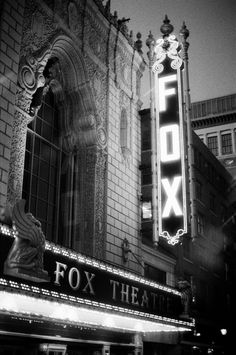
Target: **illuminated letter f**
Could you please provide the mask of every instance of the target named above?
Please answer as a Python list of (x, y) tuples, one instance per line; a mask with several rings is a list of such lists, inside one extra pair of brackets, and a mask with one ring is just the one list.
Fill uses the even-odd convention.
[(174, 95), (176, 92), (175, 88), (172, 88), (166, 89), (166, 85), (164, 84), (177, 80), (177, 77), (175, 73), (174, 75), (166, 76), (159, 79), (159, 111), (166, 111), (166, 97), (169, 96)]

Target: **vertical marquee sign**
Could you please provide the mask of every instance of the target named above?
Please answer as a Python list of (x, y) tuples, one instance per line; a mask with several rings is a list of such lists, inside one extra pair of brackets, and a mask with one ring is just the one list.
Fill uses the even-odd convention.
[(174, 35), (168, 35), (163, 38), (158, 40), (154, 49), (155, 53), (155, 61), (152, 69), (154, 74), (154, 89), (156, 113), (157, 151), (158, 199), (158, 221), (159, 235), (167, 239), (168, 243), (173, 245), (179, 242), (179, 238), (187, 232), (187, 221), (185, 159), (185, 144), (184, 123), (182, 109), (182, 91), (181, 72), (182, 60), (178, 54), (179, 48), (179, 44)]

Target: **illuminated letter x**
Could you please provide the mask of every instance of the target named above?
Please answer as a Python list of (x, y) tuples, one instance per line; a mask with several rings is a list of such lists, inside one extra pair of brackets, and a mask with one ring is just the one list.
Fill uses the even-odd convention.
[(167, 199), (162, 215), (163, 218), (169, 217), (172, 208), (176, 216), (180, 216), (183, 214), (180, 206), (176, 198), (176, 195), (178, 190), (181, 183), (181, 176), (177, 176), (176, 178), (175, 176), (172, 185), (170, 185), (169, 180), (166, 178), (161, 180), (166, 194), (167, 195)]

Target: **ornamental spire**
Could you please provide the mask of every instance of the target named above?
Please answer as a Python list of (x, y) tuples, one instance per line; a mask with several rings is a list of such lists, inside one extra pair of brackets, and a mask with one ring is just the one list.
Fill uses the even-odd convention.
[(187, 42), (187, 38), (189, 37), (189, 31), (186, 26), (184, 21), (183, 24), (181, 28), (180, 33), (182, 43), (183, 51), (183, 59), (186, 60), (184, 59), (188, 60), (188, 54), (189, 42)]
[(167, 15), (165, 15), (165, 18), (164, 18), (162, 26), (160, 28), (161, 33), (162, 31), (163, 37), (163, 38), (168, 36), (173, 32), (174, 28), (172, 24), (170, 24), (170, 20), (169, 20)]

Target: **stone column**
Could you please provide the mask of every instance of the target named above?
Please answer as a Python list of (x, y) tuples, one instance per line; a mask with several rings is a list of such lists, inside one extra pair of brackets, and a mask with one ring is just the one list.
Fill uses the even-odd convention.
[(106, 196), (106, 168), (107, 156), (106, 151), (102, 150), (98, 150), (96, 158), (96, 167), (95, 190), (96, 195), (95, 214), (95, 225), (94, 248), (94, 252), (95, 250), (94, 256), (101, 259), (105, 259), (105, 254), (104, 250), (105, 250), (106, 216), (105, 206), (106, 202), (105, 200)]
[(13, 124), (12, 140), (10, 160), (10, 169), (8, 187), (7, 200), (9, 205), (13, 206), (17, 200), (21, 198), (22, 194), (24, 168), (25, 148), (26, 142), (27, 126), (34, 118), (38, 110), (31, 111), (32, 107), (31, 106), (33, 95), (39, 87), (43, 87), (45, 83), (45, 79), (42, 73), (48, 56), (46, 56), (38, 62), (34, 57), (22, 57), (20, 61), (18, 76), (18, 84), (16, 96), (14, 121)]
[(83, 166), (84, 170), (83, 179), (83, 200), (82, 204), (84, 207), (84, 237), (82, 243), (82, 249), (84, 253), (101, 259), (104, 258), (105, 228), (105, 205), (106, 187), (105, 189), (106, 181), (106, 163), (107, 155), (104, 150), (101, 150), (96, 146), (86, 148), (86, 161)]
[(11, 150), (10, 163), (10, 168), (8, 184), (8, 192), (7, 199), (10, 206), (13, 206), (18, 199), (21, 199), (22, 195), (23, 179), (24, 169), (25, 149), (26, 143), (27, 125), (29, 121), (27, 114), (20, 110), (16, 108), (14, 121), (13, 126), (13, 133)]
[(82, 243), (82, 251), (87, 254), (93, 256), (94, 249), (93, 246), (93, 240), (95, 232), (95, 195), (96, 163), (96, 147), (91, 147), (86, 149), (86, 155), (85, 159), (86, 159), (84, 167), (85, 171), (84, 172), (83, 192), (83, 199), (82, 204), (84, 207), (84, 235)]

